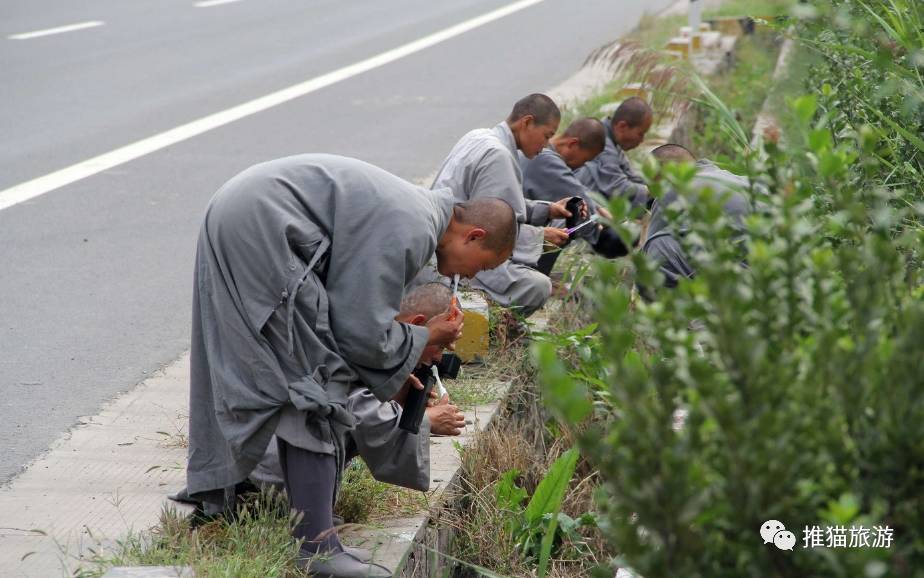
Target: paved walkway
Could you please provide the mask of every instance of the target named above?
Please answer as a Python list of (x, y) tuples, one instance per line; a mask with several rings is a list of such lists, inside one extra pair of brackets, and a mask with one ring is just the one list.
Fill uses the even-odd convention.
[(161, 372), (106, 405), (100, 413), (86, 420), (52, 445), (49, 451), (0, 491), (0, 567), (4, 576), (45, 578), (71, 575), (80, 564), (80, 554), (107, 544), (132, 532), (146, 529), (156, 524), (163, 507), (185, 508), (167, 500), (165, 495), (185, 485), (185, 437), (188, 400), (188, 356), (184, 356)]

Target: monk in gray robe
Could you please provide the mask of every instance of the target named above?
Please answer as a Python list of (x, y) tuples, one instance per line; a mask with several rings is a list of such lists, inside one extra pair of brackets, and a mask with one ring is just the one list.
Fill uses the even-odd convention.
[[(352, 390), (347, 401), (347, 408), (355, 421), (355, 428), (347, 435), (345, 457), (347, 462), (359, 455), (378, 481), (424, 491), (429, 489), (430, 477), (429, 454), (430, 434), (455, 436), (460, 434), (465, 424), (464, 414), (446, 396), (438, 398), (435, 390), (431, 391), (433, 400), (425, 411), (419, 434), (413, 434), (398, 427), (407, 390), (407, 386), (391, 400), (384, 402), (377, 399), (367, 388), (359, 386)], [(451, 290), (438, 282), (415, 287), (402, 299), (401, 310), (395, 319), (400, 322), (420, 326), (449, 308), (451, 300)], [(282, 489), (284, 483), (276, 449), (271, 442), (263, 459), (250, 476), (250, 480), (259, 487), (270, 485)], [(427, 346), (421, 359), (428, 364), (440, 363), (443, 350), (438, 346)]]
[(459, 200), (483, 198), (501, 198), (513, 207), (520, 223), (516, 248), (512, 260), (495, 269), (478, 273), (470, 286), (486, 293), (499, 304), (517, 309), (522, 316), (528, 316), (543, 305), (551, 295), (551, 281), (535, 268), (546, 244), (559, 247), (569, 239), (564, 229), (546, 226), (551, 219), (570, 216), (563, 203), (553, 204), (525, 200), (522, 185), (522, 176), (517, 156), (519, 151), (528, 158), (533, 158), (543, 149), (557, 130), (560, 120), (560, 111), (553, 101), (545, 95), (532, 94), (517, 102), (507, 119), (491, 129), (477, 129), (468, 133), (459, 140), (443, 163), (433, 184), (433, 189), (448, 187)]
[[(605, 207), (597, 206), (589, 190), (576, 176), (574, 171), (601, 153), (606, 136), (606, 128), (602, 122), (593, 118), (582, 118), (571, 123), (563, 133), (552, 138), (549, 144), (533, 159), (521, 159), (524, 192), (527, 199), (556, 202), (576, 196), (581, 197), (588, 208), (589, 214), (597, 213), (606, 218), (612, 218)], [(613, 258), (626, 255), (628, 251), (616, 232), (602, 225), (588, 225), (574, 235), (588, 242), (597, 253), (607, 258)], [(539, 270), (548, 274), (560, 252), (548, 252), (540, 259)]]
[[(735, 233), (734, 238), (736, 242), (744, 236), (745, 230), (744, 220), (751, 211), (751, 205), (744, 193), (752, 188), (748, 179), (721, 169), (707, 159), (697, 160), (689, 150), (677, 144), (665, 144), (653, 150), (652, 155), (662, 163), (683, 162), (695, 163), (697, 173), (690, 186), (694, 190), (710, 189), (724, 198), (723, 210)], [(653, 202), (647, 237), (641, 250), (658, 263), (660, 272), (664, 275), (664, 287), (675, 288), (681, 279), (695, 277), (695, 271), (685, 254), (679, 239), (687, 233), (687, 228), (681, 223), (669, 224), (664, 209), (678, 199), (677, 191), (670, 189), (659, 199)], [(643, 295), (650, 299), (650, 292), (642, 291)]]
[(233, 488), (248, 477), (275, 433), (290, 504), (304, 515), (294, 534), (303, 541), (302, 561), (312, 573), (328, 576), (386, 576), (388, 572), (345, 553), (331, 526), (331, 505), (344, 455), (344, 435), (354, 424), (346, 403), (351, 384), (360, 381), (381, 401), (393, 398), (409, 379), (416, 388), (422, 385), (410, 375), (428, 345), (448, 346), (462, 333), (459, 310), (439, 314), (424, 327), (395, 322), (405, 287), (435, 253), (439, 272), (467, 277), (505, 262), (512, 253), (516, 232), (514, 211), (499, 199), (460, 204), (448, 191), (428, 191), (361, 161), (330, 155), (299, 155), (257, 165), (229, 180), (210, 201), (200, 233), (195, 270), (191, 350), (189, 452), (186, 483), (191, 497), (213, 502), (233, 496)]
[(620, 104), (612, 116), (603, 120), (608, 129), (605, 147), (602, 153), (576, 171), (577, 178), (589, 189), (598, 192), (608, 198), (619, 196), (626, 198), (636, 207), (646, 207), (650, 200), (647, 187), (643, 177), (634, 170), (625, 153), (639, 146), (643, 141), (653, 122), (653, 113), (651, 107), (641, 98), (631, 97)]
[[(383, 403), (378, 400), (365, 388), (359, 388), (350, 394), (350, 407), (357, 425), (347, 441), (347, 458), (361, 456), (368, 466), (373, 476), (379, 481), (427, 492), (430, 482), (429, 442), (431, 434), (455, 436), (460, 434), (465, 425), (464, 415), (446, 396), (439, 398), (433, 389), (433, 402), (425, 410), (419, 433), (413, 434), (398, 427), (409, 387), (407, 386), (390, 401)], [(412, 289), (402, 302), (396, 321), (423, 327), (429, 320), (449, 309), (452, 292), (443, 284), (429, 283)], [(437, 344), (426, 347), (420, 360), (427, 365), (439, 364), (444, 349)]]

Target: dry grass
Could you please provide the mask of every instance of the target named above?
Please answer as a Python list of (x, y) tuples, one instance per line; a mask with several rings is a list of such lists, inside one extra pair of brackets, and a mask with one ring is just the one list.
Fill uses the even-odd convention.
[[(495, 426), (480, 434), (463, 452), (460, 486), (453, 491), (439, 517), (442, 522), (454, 528), (457, 535), (452, 554), (465, 562), (485, 567), (506, 576), (517, 577), (533, 577), (536, 571), (535, 561), (524, 560), (517, 550), (508, 524), (511, 514), (498, 508), (495, 497), (495, 487), (500, 477), (509, 470), (516, 469), (519, 473), (517, 484), (531, 495), (551, 464), (574, 443), (572, 435), (551, 423), (542, 408), (531, 371), (521, 375), (505, 404)], [(570, 577), (585, 575), (592, 566), (609, 558), (606, 543), (598, 530), (583, 530), (580, 544), (566, 543), (561, 548), (564, 558), (553, 560), (547, 576)], [(581, 463), (560, 511), (576, 519), (585, 512), (595, 510), (593, 498), (597, 478), (587, 463)], [(476, 576), (464, 567), (458, 567), (454, 575), (459, 577)]]

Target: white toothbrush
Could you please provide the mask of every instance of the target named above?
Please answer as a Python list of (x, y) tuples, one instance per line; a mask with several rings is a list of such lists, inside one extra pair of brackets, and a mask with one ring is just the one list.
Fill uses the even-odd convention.
[(438, 369), (437, 365), (431, 365), (431, 371), (436, 380), (436, 382), (438, 389), (438, 399), (442, 400), (444, 396), (448, 393), (443, 384), (440, 378)]

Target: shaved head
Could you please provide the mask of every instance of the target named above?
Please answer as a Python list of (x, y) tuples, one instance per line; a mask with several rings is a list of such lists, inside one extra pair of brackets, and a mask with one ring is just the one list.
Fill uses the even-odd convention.
[(496, 198), (481, 198), (463, 202), (455, 205), (453, 217), (459, 223), (484, 229), (486, 234), (483, 240), (483, 247), (499, 255), (513, 251), (517, 236), (517, 226), (515, 212), (507, 202)]
[(418, 315), (422, 315), (428, 320), (435, 316), (448, 310), (450, 306), (452, 291), (442, 283), (427, 283), (414, 288), (405, 295), (402, 301), (399, 316), (408, 318)]
[(660, 163), (676, 162), (695, 162), (696, 158), (693, 153), (681, 145), (677, 144), (665, 144), (654, 149), (651, 153)]
[(645, 123), (647, 119), (653, 116), (653, 111), (647, 102), (641, 98), (637, 97), (630, 97), (621, 103), (611, 117), (611, 124), (615, 126), (618, 122), (623, 121), (630, 127), (638, 127)]
[(560, 110), (553, 100), (544, 94), (535, 93), (527, 96), (516, 102), (507, 120), (508, 123), (514, 123), (525, 116), (529, 115), (533, 116), (535, 124), (540, 125), (548, 125), (554, 122), (560, 121), (561, 115)]
[(589, 117), (585, 117), (572, 122), (564, 132), (562, 136), (568, 138), (577, 138), (580, 148), (598, 153), (602, 151), (605, 145), (606, 131), (604, 124), (598, 119)]

